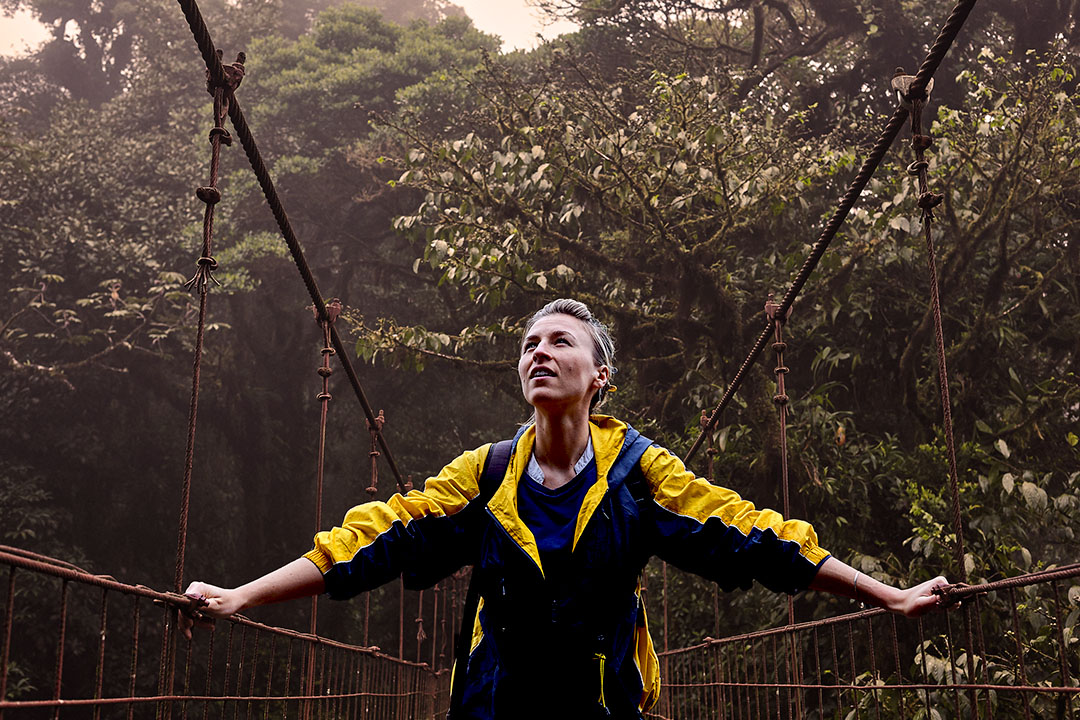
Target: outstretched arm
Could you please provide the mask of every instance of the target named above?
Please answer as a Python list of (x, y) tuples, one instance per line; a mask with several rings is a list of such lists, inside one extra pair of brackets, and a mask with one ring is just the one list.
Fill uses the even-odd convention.
[[(224, 618), (252, 607), (320, 594), (326, 590), (322, 574), (312, 561), (304, 558), (299, 558), (286, 565), (240, 587), (229, 589), (198, 581), (192, 582), (185, 591), (186, 595), (205, 601), (206, 605), (199, 611), (212, 617)], [(181, 628), (186, 637), (190, 638), (192, 621), (182, 614)]]
[(939, 607), (939, 596), (933, 594), (933, 589), (948, 585), (946, 578), (940, 576), (905, 590), (882, 583), (842, 562), (831, 555), (821, 565), (809, 589), (839, 595), (910, 617), (918, 617)]

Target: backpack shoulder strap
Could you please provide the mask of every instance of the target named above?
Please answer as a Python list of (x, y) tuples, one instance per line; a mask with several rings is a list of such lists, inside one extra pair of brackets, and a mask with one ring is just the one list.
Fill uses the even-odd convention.
[(476, 499), (485, 505), (493, 496), (504, 478), (515, 442), (514, 440), (505, 440), (492, 444), (489, 449), (479, 481), (480, 491)]
[[(454, 652), (455, 667), (452, 676), (450, 706), (447, 717), (452, 720), (460, 715), (466, 673), (474, 622), (478, 610), (480, 596), (475, 567), (469, 582), (464, 606), (463, 617), (458, 636), (455, 641)], [(492, 444), (488, 451), (479, 481), (479, 494), (473, 501), (485, 506), (491, 499), (504, 479), (511, 455), (517, 438), (510, 440), (505, 440)]]
[(632, 427), (627, 430), (626, 437), (619, 455), (609, 472), (609, 484), (621, 482), (625, 483), (632, 496), (639, 504), (651, 496), (643, 473), (640, 468), (640, 460), (645, 451), (654, 444), (652, 440), (642, 435)]

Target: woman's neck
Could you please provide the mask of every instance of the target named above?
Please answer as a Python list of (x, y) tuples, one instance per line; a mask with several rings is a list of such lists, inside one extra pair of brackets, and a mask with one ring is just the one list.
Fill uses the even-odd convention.
[(544, 473), (545, 485), (558, 487), (574, 477), (574, 465), (585, 451), (589, 440), (589, 418), (587, 410), (570, 414), (551, 414), (537, 411), (535, 420), (536, 434), (534, 453), (537, 461)]

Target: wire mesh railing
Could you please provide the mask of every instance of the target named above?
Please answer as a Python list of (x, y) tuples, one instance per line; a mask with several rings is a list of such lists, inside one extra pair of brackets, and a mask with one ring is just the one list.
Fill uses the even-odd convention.
[(1080, 566), (1024, 576), (985, 585), (959, 586), (949, 591), (948, 599), (961, 601), (958, 608), (911, 620), (876, 609), (706, 642), (660, 655), (665, 681), (661, 701), (649, 717), (688, 720), (699, 718), (1074, 718), (1080, 714), (1080, 639), (1076, 635), (1080, 604)]
[(0, 627), (0, 718), (131, 718), (136, 717), (237, 718), (432, 718), (443, 715), (448, 704), (448, 672), (434, 673), (428, 665), (392, 658), (373, 648), (360, 647), (286, 629), (271, 627), (240, 617), (218, 622), (187, 640), (175, 630), (178, 611), (191, 605), (189, 597), (118, 582), (109, 576), (94, 575), (61, 561), (0, 545), (0, 593), (3, 611)]

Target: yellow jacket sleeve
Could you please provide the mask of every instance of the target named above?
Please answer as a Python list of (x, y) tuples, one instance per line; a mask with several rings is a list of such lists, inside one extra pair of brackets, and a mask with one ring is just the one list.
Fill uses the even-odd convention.
[(425, 482), (424, 487), (405, 494), (395, 494), (385, 502), (368, 502), (350, 509), (340, 526), (316, 534), (313, 549), (304, 555), (323, 573), (327, 591), (334, 598), (343, 599), (385, 583), (403, 574), (409, 587), (427, 587), (467, 563), (469, 548), (476, 546), (467, 538), (475, 531), (482, 506), (472, 501), (479, 495), (479, 481), (490, 444), (462, 454)]

